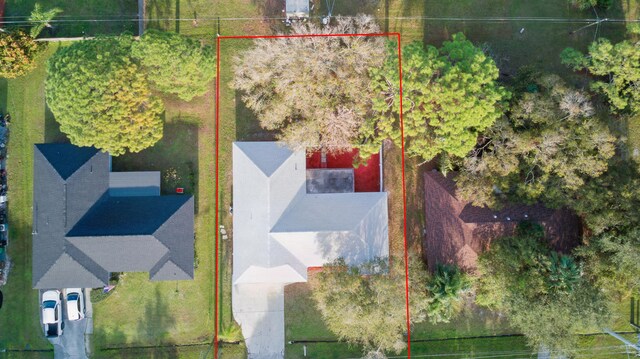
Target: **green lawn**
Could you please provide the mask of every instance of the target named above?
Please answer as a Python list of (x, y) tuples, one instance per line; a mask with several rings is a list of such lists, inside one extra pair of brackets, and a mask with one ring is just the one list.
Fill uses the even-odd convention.
[(12, 266), (6, 286), (0, 287), (4, 295), (4, 303), (0, 313), (0, 348), (15, 349), (52, 349), (51, 345), (45, 340), (39, 322), (39, 313), (38, 292), (32, 289), (32, 278), (31, 274), (32, 264), (31, 248), (33, 165), (33, 144), (43, 142), (51, 135), (47, 123), (44, 95), (44, 62), (56, 49), (58, 45), (52, 43), (40, 59), (38, 68), (28, 75), (18, 79), (8, 80), (0, 80), (0, 109), (10, 113), (12, 117), (7, 166), (9, 193), (9, 242), (8, 253), (12, 261)]
[(45, 9), (57, 7), (64, 11), (55, 18), (53, 33), (46, 29), (42, 32), (41, 37), (68, 37), (91, 36), (99, 34), (118, 34), (125, 31), (137, 34), (138, 28), (137, 16), (138, 8), (137, 0), (48, 0), (44, 1), (30, 0), (6, 0), (5, 18), (16, 21), (25, 20), (30, 14), (36, 2), (40, 2)]
[[(187, 35), (213, 38), (218, 32), (219, 27), (221, 35), (237, 35), (260, 34), (268, 33), (268, 29), (261, 20), (261, 10), (256, 3), (265, 2), (261, 0), (212, 0), (208, 1), (202, 0), (146, 0), (147, 28), (160, 28), (165, 30), (174, 31)], [(186, 19), (180, 21), (172, 20), (177, 18)], [(218, 17), (228, 20), (217, 21)]]

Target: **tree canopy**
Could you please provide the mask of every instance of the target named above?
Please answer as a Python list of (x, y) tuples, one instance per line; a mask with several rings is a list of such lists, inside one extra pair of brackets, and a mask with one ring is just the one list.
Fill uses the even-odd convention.
[[(399, 260), (394, 261), (394, 266), (403, 266), (396, 268), (389, 268), (385, 260), (372, 261), (357, 267), (348, 267), (343, 260), (338, 260), (313, 277), (311, 281), (315, 301), (328, 327), (339, 339), (355, 345), (362, 345), (365, 351), (378, 353), (391, 352), (398, 353), (406, 347), (404, 336), (406, 329), (405, 282), (403, 262)], [(410, 267), (409, 284), (410, 311), (412, 324), (422, 322), (426, 317), (427, 295), (425, 289), (428, 275), (420, 260), (412, 259), (409, 263)]]
[[(496, 82), (500, 73), (493, 60), (472, 44), (461, 32), (452, 36), (452, 41), (445, 41), (440, 49), (429, 45), (425, 47), (417, 41), (402, 48), (403, 86), (403, 124), (406, 142), (405, 149), (408, 154), (430, 160), (440, 153), (463, 157), (475, 146), (479, 134), (494, 123), (503, 113), (502, 105), (511, 94)], [(393, 46), (389, 46), (391, 53), (383, 66), (371, 68), (376, 96), (373, 101), (374, 116), (370, 117), (362, 130), (361, 139), (361, 152), (372, 153), (384, 139), (390, 138), (399, 144), (400, 138), (399, 115), (400, 111), (400, 95), (398, 58)]]
[(594, 109), (587, 95), (581, 91), (570, 88), (557, 75), (536, 76), (530, 81), (532, 92), (526, 92), (516, 100), (508, 116), (499, 120), (486, 131), (471, 155), (464, 159), (457, 181), (459, 195), (479, 206), (499, 206), (503, 199), (528, 202), (535, 202), (541, 199), (551, 205), (565, 204), (588, 179), (598, 177), (607, 170), (608, 160), (614, 155), (615, 139), (610, 133), (607, 126), (594, 117)]
[(177, 95), (181, 100), (190, 101), (195, 97), (204, 95), (210, 89), (210, 84), (215, 75), (215, 54), (212, 47), (202, 45), (199, 41), (174, 33), (150, 29), (145, 32), (138, 41), (132, 44), (132, 56), (137, 59), (144, 68), (153, 87), (162, 92)]
[[(331, 152), (341, 152), (352, 147), (369, 110), (371, 98), (371, 82), (368, 70), (381, 65), (386, 55), (383, 38), (377, 37), (357, 37), (326, 37), (263, 39), (256, 40), (254, 47), (244, 52), (236, 59), (235, 76), (232, 86), (240, 92), (247, 107), (255, 112), (262, 127), (266, 129), (279, 131), (278, 138), (294, 149), (324, 149)], [(320, 27), (310, 23), (300, 23), (292, 25), (292, 34), (373, 33), (380, 31), (372, 17), (361, 15), (354, 18), (336, 17), (335, 26)]]
[(33, 69), (36, 65), (36, 55), (41, 52), (45, 45), (34, 42), (34, 38), (20, 30), (6, 32), (0, 32), (0, 77), (7, 78), (15, 78), (24, 75)]
[(604, 289), (609, 296), (619, 300), (631, 294), (640, 294), (640, 226), (617, 231), (609, 231), (590, 237), (588, 244), (578, 248), (577, 253), (585, 260), (585, 272)]
[(551, 251), (543, 241), (544, 232), (539, 225), (530, 223), (521, 223), (515, 236), (501, 238), (493, 242), (489, 250), (480, 255), (478, 262), (477, 303), (505, 313), (511, 325), (523, 333), (532, 347), (537, 348), (543, 346), (555, 352), (569, 352), (576, 344), (576, 334), (601, 324), (608, 318), (608, 309), (606, 299), (597, 286), (592, 283), (587, 276), (581, 274), (581, 265), (572, 257)]
[(636, 113), (640, 113), (640, 42), (628, 40), (613, 44), (607, 39), (601, 38), (589, 46), (589, 51), (586, 55), (572, 48), (565, 49), (561, 55), (562, 62), (575, 70), (585, 69), (590, 73), (601, 78), (591, 84), (593, 89), (602, 93), (606, 96), (614, 112), (627, 110)]
[(119, 37), (102, 37), (92, 40), (75, 42), (69, 46), (60, 48), (48, 61), (45, 87), (47, 103), (63, 131), (73, 143), (79, 146), (94, 146), (115, 156), (130, 152), (138, 152), (154, 144), (162, 137), (163, 127), (161, 115), (164, 110), (162, 102), (153, 96), (144, 73), (131, 57), (130, 53), (133, 37), (124, 35)]

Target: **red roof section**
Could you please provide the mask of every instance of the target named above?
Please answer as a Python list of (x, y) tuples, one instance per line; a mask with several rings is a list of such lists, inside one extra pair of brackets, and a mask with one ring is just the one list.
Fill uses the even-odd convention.
[(479, 254), (489, 248), (491, 241), (500, 237), (512, 235), (518, 222), (525, 220), (535, 221), (543, 225), (546, 235), (552, 248), (562, 252), (568, 252), (578, 244), (581, 236), (581, 224), (579, 218), (569, 210), (563, 209), (553, 210), (539, 204), (530, 206), (524, 205), (509, 206), (499, 211), (495, 211), (485, 207), (477, 207), (458, 199), (455, 194), (454, 174), (447, 177), (434, 170), (425, 173), (424, 178), (425, 211), (426, 217), (426, 234), (424, 240), (425, 253), (429, 267), (432, 271), (438, 263), (447, 264), (455, 264), (464, 269), (471, 272), (475, 271)]
[(374, 154), (368, 159), (364, 165), (360, 165), (357, 169), (353, 167), (353, 163), (359, 158), (359, 153), (356, 148), (351, 151), (339, 154), (334, 154), (328, 153), (326, 157), (326, 164), (321, 163), (321, 152), (307, 152), (306, 169), (323, 168), (354, 168), (354, 181), (355, 192), (380, 192), (380, 159), (379, 154)]

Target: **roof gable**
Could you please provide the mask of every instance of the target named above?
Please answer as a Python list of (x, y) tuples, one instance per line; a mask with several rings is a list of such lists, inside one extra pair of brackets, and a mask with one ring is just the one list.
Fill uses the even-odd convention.
[(67, 179), (99, 151), (93, 147), (79, 147), (69, 144), (56, 144), (37, 144), (36, 148), (47, 160), (57, 172), (63, 180)]
[(109, 278), (109, 274), (106, 270), (96, 271), (90, 271), (67, 253), (62, 253), (60, 257), (54, 262), (39, 280), (35, 283), (34, 288), (40, 289), (55, 288), (83, 287), (90, 288), (100, 287), (107, 284)]
[(193, 279), (193, 276), (187, 273), (178, 266), (172, 261), (168, 259), (163, 263), (161, 261), (160, 264), (155, 271), (150, 271), (150, 278), (152, 281), (171, 280), (184, 280)]
[(147, 271), (155, 265), (168, 251), (166, 247), (154, 237), (150, 235), (142, 235), (140, 236), (118, 236), (96, 237), (67, 237), (67, 240), (101, 267), (110, 272)]
[(293, 152), (282, 144), (275, 142), (234, 142), (234, 144), (256, 167), (260, 169), (265, 176), (269, 177), (288, 159), (293, 155)]

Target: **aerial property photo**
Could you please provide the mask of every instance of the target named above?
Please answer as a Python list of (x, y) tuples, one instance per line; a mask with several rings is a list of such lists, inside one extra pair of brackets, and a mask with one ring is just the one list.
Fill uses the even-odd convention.
[(639, 0), (458, 0), (205, 0), (147, 1), (0, 0), (0, 358), (229, 358), (233, 359), (464, 358), (623, 358), (640, 355), (640, 32)]

